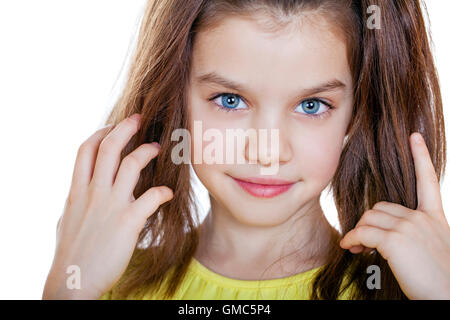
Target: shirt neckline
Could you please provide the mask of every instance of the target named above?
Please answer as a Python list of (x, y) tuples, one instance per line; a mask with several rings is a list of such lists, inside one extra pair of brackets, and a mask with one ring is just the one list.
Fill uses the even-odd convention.
[(215, 282), (228, 287), (252, 288), (271, 287), (281, 287), (290, 285), (301, 282), (305, 282), (312, 279), (314, 275), (323, 265), (313, 268), (291, 276), (281, 278), (258, 280), (244, 280), (231, 278), (217, 273), (209, 269), (198, 261), (195, 257), (192, 257), (190, 267), (191, 270), (204, 278)]

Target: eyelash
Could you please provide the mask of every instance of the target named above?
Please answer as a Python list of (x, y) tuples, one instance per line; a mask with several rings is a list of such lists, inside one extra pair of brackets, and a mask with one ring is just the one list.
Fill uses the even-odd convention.
[[(309, 118), (313, 119), (314, 120), (322, 119), (328, 116), (332, 111), (335, 107), (329, 103), (325, 101), (320, 98), (314, 97), (313, 97), (302, 100), (298, 105), (306, 101), (317, 101), (327, 106), (328, 110), (319, 114), (312, 114), (302, 113), (305, 115)], [(242, 109), (236, 109), (223, 107), (214, 102), (215, 99), (221, 96), (226, 95), (233, 95), (244, 101), (246, 101), (238, 94), (227, 92), (223, 92), (221, 93), (215, 94), (214, 96), (208, 99), (208, 101), (212, 101), (214, 105), (219, 111), (227, 112), (234, 111), (238, 111)]]

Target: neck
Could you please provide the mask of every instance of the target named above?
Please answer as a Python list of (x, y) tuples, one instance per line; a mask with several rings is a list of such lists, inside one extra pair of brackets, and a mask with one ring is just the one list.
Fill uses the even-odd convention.
[(211, 209), (200, 227), (200, 242), (195, 256), (200, 261), (214, 270), (221, 270), (223, 274), (232, 274), (234, 270), (243, 269), (241, 265), (245, 265), (249, 275), (261, 270), (271, 267), (274, 275), (281, 276), (298, 273), (324, 264), (325, 259), (329, 245), (330, 237), (336, 232), (326, 219), (320, 206), (319, 197), (306, 204), (286, 221), (279, 225), (268, 227), (253, 226), (240, 223), (211, 197)]

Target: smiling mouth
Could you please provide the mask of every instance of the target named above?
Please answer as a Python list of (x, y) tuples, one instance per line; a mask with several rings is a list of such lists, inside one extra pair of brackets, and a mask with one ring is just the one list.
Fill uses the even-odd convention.
[(260, 198), (271, 198), (279, 195), (283, 193), (288, 191), (296, 182), (290, 182), (282, 180), (277, 179), (261, 178), (250, 178), (240, 179), (230, 176), (239, 186), (253, 196)]

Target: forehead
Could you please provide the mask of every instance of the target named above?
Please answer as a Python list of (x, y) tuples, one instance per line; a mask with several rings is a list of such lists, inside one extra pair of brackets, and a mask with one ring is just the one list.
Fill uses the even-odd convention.
[(253, 19), (235, 16), (226, 17), (214, 29), (201, 31), (196, 36), (193, 49), (192, 60), (192, 75), (194, 76), (214, 71), (237, 81), (250, 84), (259, 90), (270, 90), (276, 82), (286, 87), (292, 84), (297, 90), (299, 85), (311, 86), (326, 79), (335, 78), (339, 79), (345, 83), (351, 84), (351, 79), (346, 52), (346, 45), (343, 39), (337, 36), (323, 17), (315, 15), (308, 17), (299, 18), (294, 24), (290, 24), (284, 29), (274, 32), (269, 32), (263, 28)]

